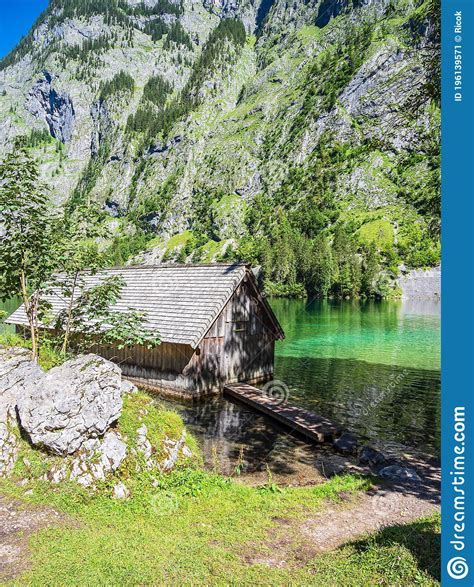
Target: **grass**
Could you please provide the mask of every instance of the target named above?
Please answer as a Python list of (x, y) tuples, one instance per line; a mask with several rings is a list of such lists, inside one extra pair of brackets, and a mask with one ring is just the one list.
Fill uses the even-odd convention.
[(213, 261), (213, 259), (217, 257), (222, 247), (222, 242), (218, 242), (213, 240), (210, 240), (202, 246), (198, 251), (200, 262), (209, 263)]
[[(333, 552), (300, 560), (306, 541), (297, 530), (299, 522), (327, 507), (340, 507), (342, 492), (354, 495), (369, 488), (370, 480), (350, 475), (335, 477), (320, 486), (303, 488), (278, 488), (272, 484), (259, 488), (249, 487), (224, 477), (199, 470), (183, 469), (162, 477), (159, 487), (144, 486), (127, 501), (115, 501), (104, 495), (90, 495), (83, 489), (71, 485), (53, 486), (41, 481), (21, 488), (10, 481), (0, 481), (0, 492), (24, 499), (33, 504), (47, 504), (68, 515), (71, 523), (42, 530), (31, 538), (32, 568), (14, 581), (15, 585), (179, 585), (309, 585), (383, 585), (436, 585), (437, 569), (432, 553), (439, 551), (439, 522), (435, 517), (402, 527), (389, 528), (369, 538), (348, 545)], [(288, 559), (286, 567), (247, 563), (246, 556), (277, 554), (269, 537), (282, 518), (295, 523), (283, 530), (292, 544), (293, 558)], [(28, 496), (23, 495), (27, 489), (34, 489)]]
[(307, 40), (320, 39), (323, 35), (323, 29), (312, 25), (307, 25), (309, 26), (304, 26), (299, 29), (297, 34), (299, 38), (303, 40)]
[[(167, 456), (163, 450), (165, 439), (179, 440), (184, 431), (184, 422), (178, 413), (170, 410), (155, 406), (153, 399), (144, 392), (134, 393), (123, 398), (123, 406), (118, 425), (119, 431), (129, 446), (136, 448), (137, 440), (137, 432), (140, 427), (145, 425), (147, 429), (147, 437), (153, 448), (153, 459), (161, 460)], [(201, 464), (200, 450), (193, 436), (186, 433), (186, 444), (195, 456), (193, 460), (194, 465)]]
[[(49, 342), (48, 340), (40, 340), (40, 350), (39, 363), (42, 368), (47, 371), (54, 367), (63, 363), (65, 359)], [(6, 331), (2, 333), (0, 331), (0, 346), (13, 347), (31, 348), (31, 342), (14, 332)]]
[(177, 247), (184, 246), (191, 239), (193, 235), (190, 231), (187, 230), (183, 232), (172, 236), (167, 241), (163, 241), (162, 237), (156, 237), (147, 243), (147, 248), (150, 249), (160, 245), (165, 244), (167, 251), (171, 251)]
[(373, 535), (351, 543), (333, 552), (318, 558), (312, 567), (321, 584), (342, 585), (428, 585), (438, 585), (440, 580), (440, 515), (436, 514), (409, 524), (388, 527)]
[(391, 224), (388, 220), (380, 219), (366, 223), (360, 228), (356, 234), (360, 242), (367, 245), (374, 243), (378, 249), (384, 251), (390, 249), (394, 242), (394, 232)]
[[(269, 479), (265, 486), (251, 487), (226, 477), (200, 469), (199, 449), (189, 434), (185, 440), (197, 458), (182, 461), (180, 466), (169, 475), (137, 468), (138, 461), (131, 457), (117, 474), (131, 491), (130, 499), (123, 501), (111, 499), (112, 487), (117, 479), (104, 482), (94, 494), (72, 482), (55, 485), (37, 478), (49, 465), (23, 440), (13, 479), (0, 480), (0, 494), (23, 500), (26, 507), (48, 505), (63, 514), (67, 522), (38, 531), (30, 538), (31, 568), (10, 583), (14, 585), (219, 585), (437, 585), (439, 581), (439, 515), (406, 525), (391, 527), (327, 553), (318, 555), (311, 551), (311, 542), (301, 530), (304, 521), (327, 509), (344, 507), (372, 485), (371, 479), (353, 475), (337, 476), (316, 487), (280, 488)], [(136, 443), (137, 426), (145, 424), (157, 458), (164, 438), (179, 438), (184, 430), (181, 418), (174, 412), (153, 407), (147, 394), (126, 396), (118, 428), (133, 448)], [(0, 342), (20, 345), (18, 336), (4, 334)], [(251, 561), (276, 559), (277, 564), (259, 564)], [(51, 361), (47, 349), (42, 361)], [(28, 479), (19, 485), (18, 479)]]

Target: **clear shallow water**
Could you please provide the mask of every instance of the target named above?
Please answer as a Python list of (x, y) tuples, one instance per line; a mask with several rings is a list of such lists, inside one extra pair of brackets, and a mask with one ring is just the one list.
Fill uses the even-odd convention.
[[(426, 301), (402, 302), (317, 301), (310, 304), (300, 300), (277, 299), (270, 301), (286, 333), (286, 339), (278, 343), (276, 350), (275, 378), (288, 385), (290, 401), (332, 419), (362, 437), (397, 453), (413, 452), (437, 455), (439, 450), (440, 418), (440, 303)], [(245, 407), (219, 398), (190, 405), (172, 403), (182, 415), (189, 428), (200, 440), (209, 463), (219, 461), (225, 471), (232, 468), (238, 460), (241, 448), (249, 470), (257, 470), (270, 461), (273, 471), (291, 474), (320, 462), (326, 448), (311, 448), (302, 441), (288, 436), (285, 430)]]

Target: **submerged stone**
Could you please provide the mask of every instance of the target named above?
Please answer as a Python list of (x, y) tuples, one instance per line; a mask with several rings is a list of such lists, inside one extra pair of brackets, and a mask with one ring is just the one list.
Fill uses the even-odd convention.
[(337, 439), (333, 443), (334, 448), (339, 452), (346, 454), (350, 454), (354, 453), (357, 449), (358, 443), (357, 438), (353, 435), (351, 433), (345, 432)]
[(396, 465), (392, 465), (383, 468), (379, 471), (378, 475), (384, 478), (397, 481), (408, 482), (421, 482), (421, 479), (415, 470), (411, 468)]

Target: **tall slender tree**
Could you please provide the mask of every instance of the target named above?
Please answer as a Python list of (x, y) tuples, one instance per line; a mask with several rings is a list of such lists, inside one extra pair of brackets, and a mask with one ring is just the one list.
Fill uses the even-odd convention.
[(52, 250), (50, 244), (52, 229), (50, 197), (46, 188), (40, 180), (38, 166), (28, 151), (23, 141), (18, 140), (13, 149), (0, 164), (0, 299), (4, 300), (19, 296), (23, 301), (29, 325), (33, 358), (37, 361), (39, 352), (38, 331), (38, 322), (44, 307), (41, 300), (41, 294), (51, 274), (52, 266)]

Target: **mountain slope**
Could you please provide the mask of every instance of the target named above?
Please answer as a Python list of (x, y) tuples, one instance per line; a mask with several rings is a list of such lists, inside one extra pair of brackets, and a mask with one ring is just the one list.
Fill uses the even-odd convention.
[(439, 113), (437, 85), (439, 34), (436, 24), (436, 4), (431, 0), (363, 0), (253, 1), (157, 1), (53, 0), (25, 40), (2, 63), (0, 75), (0, 142), (5, 150), (17, 134), (25, 134), (41, 162), (42, 171), (59, 204), (72, 208), (82, 202), (98, 203), (116, 236), (111, 237), (114, 262), (121, 262), (145, 246), (144, 261), (155, 262), (163, 259), (212, 260), (238, 257), (264, 265), (269, 290), (282, 294), (305, 290), (320, 295), (388, 295), (399, 266), (414, 267), (434, 265), (439, 261)]

